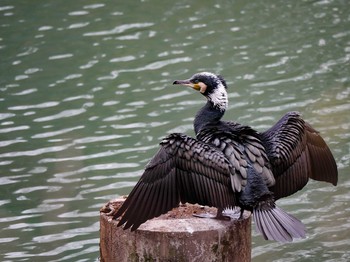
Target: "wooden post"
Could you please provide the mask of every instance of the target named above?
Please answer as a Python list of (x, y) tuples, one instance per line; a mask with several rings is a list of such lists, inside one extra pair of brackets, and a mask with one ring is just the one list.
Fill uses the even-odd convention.
[(110, 215), (118, 210), (124, 200), (122, 199), (117, 199), (106, 204), (100, 211), (100, 259), (102, 262), (147, 261), (191, 261), (234, 261), (244, 262), (251, 260), (251, 221), (250, 216), (240, 220), (236, 219), (232, 219), (228, 221), (206, 218), (193, 217), (193, 214), (208, 213), (216, 214), (216, 209), (207, 207), (204, 208), (198, 205), (185, 204), (157, 218), (152, 219), (143, 224), (134, 232), (117, 227), (118, 221), (112, 220)]

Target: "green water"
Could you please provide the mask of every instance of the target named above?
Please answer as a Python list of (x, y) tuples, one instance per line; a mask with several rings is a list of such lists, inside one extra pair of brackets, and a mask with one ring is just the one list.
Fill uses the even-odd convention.
[(47, 1), (1, 0), (0, 6), (0, 261), (97, 261), (99, 254), (99, 208), (107, 201), (120, 195), (127, 194), (140, 176), (145, 165), (157, 150), (160, 139), (171, 132), (184, 132), (193, 136), (192, 124), (193, 116), (204, 102), (204, 98), (191, 90), (170, 85), (176, 79), (184, 79), (199, 71), (210, 71), (222, 74), (228, 82), (230, 105), (225, 118), (250, 125), (259, 130), (267, 129), (287, 111), (298, 110), (322, 134), (334, 153), (339, 169), (339, 185), (334, 187), (324, 183), (310, 182), (305, 189), (291, 197), (279, 201), (279, 205), (303, 221), (307, 228), (307, 238), (290, 244), (283, 244), (265, 241), (253, 232), (252, 261), (350, 261), (350, 209), (349, 205), (350, 173), (350, 21), (348, 1), (221, 1), (215, 2), (193, 1), (178, 1), (171, 3), (164, 1)]

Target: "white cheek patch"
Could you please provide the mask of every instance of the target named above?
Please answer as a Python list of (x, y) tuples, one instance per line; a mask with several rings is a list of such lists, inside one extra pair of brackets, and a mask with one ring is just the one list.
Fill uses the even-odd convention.
[(202, 82), (199, 82), (198, 84), (200, 88), (199, 92), (200, 90), (200, 94), (201, 92), (203, 95), (203, 92), (204, 94), (207, 88), (207, 85)]
[(210, 94), (208, 98), (212, 101), (213, 104), (223, 111), (226, 110), (228, 103), (228, 99), (227, 92), (223, 84), (221, 82), (214, 91), (214, 92)]

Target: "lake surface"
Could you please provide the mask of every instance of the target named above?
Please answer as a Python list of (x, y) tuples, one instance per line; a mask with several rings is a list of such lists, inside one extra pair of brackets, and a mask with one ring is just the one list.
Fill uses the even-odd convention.
[(350, 33), (349, 1), (219, 1), (215, 3), (200, 1), (177, 1), (171, 4), (166, 1), (46, 1), (2, 0), (0, 4), (0, 243), (0, 261), (97, 261), (99, 256), (99, 208), (109, 200), (129, 193), (141, 174), (145, 165), (157, 150), (160, 139), (171, 132), (184, 132), (193, 136), (192, 120), (196, 112), (206, 100), (193, 90), (171, 85), (174, 80), (187, 78), (198, 71), (209, 71), (222, 74), (228, 82), (230, 105), (224, 119), (238, 121), (263, 131), (277, 121), (285, 112), (295, 110), (302, 112), (305, 119), (321, 132), (333, 152), (339, 168), (339, 183), (337, 188), (325, 183), (311, 181), (303, 190), (279, 202), (280, 206), (300, 219), (307, 226), (307, 238), (290, 244), (283, 244), (265, 241), (253, 231), (252, 261), (350, 261), (350, 255)]

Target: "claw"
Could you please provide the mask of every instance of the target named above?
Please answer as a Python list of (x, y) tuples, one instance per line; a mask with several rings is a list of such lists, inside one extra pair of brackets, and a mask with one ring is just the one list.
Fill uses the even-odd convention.
[(240, 210), (240, 215), (238, 219), (239, 221), (240, 219), (240, 221), (244, 219), (243, 213), (244, 215), (244, 210), (242, 207)]

